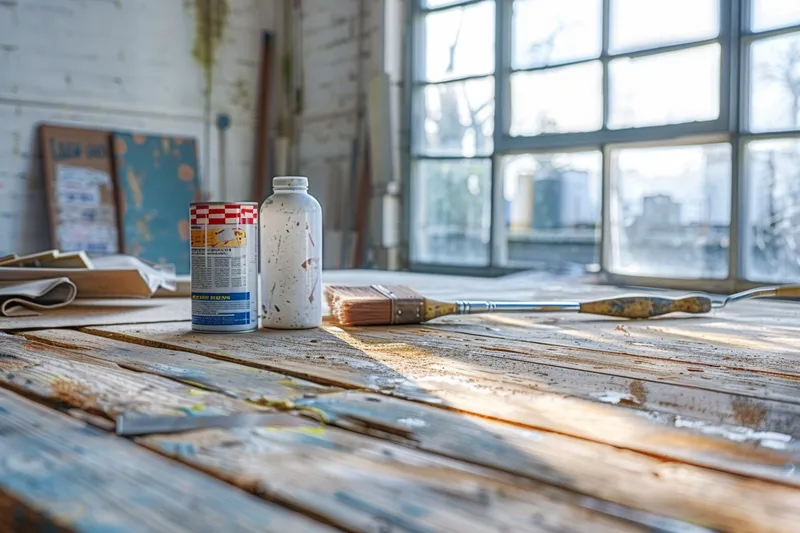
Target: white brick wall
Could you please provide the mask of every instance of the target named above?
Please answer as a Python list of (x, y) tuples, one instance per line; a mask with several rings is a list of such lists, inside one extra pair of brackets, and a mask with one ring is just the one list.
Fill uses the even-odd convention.
[[(358, 88), (359, 62), (364, 76), (363, 88), (365, 92), (370, 78), (379, 67), (379, 60), (373, 53), (372, 41), (381, 27), (380, 20), (383, 0), (365, 0), (365, 17), (363, 25), (363, 34), (359, 36), (359, 0), (303, 0), (303, 41), (305, 77), (305, 107), (301, 122), (299, 161), (300, 172), (309, 177), (313, 194), (323, 200), (326, 224), (330, 227), (337, 225), (336, 209), (341, 201), (355, 203), (347, 189), (351, 174), (350, 166), (352, 144), (357, 135)], [(361, 57), (359, 57), (359, 38), (363, 40)]]
[[(228, 0), (232, 9), (215, 66), (210, 124), (205, 121), (204, 72), (191, 56), (195, 30), (193, 0), (0, 0), (0, 226), (13, 230), (0, 232), (0, 254), (10, 251), (31, 252), (48, 246), (34, 125), (40, 121), (195, 136), (199, 142), (201, 174), (213, 193), (218, 193), (218, 138), (215, 123), (218, 112), (230, 113), (233, 125), (227, 132), (228, 199), (249, 198), (254, 147), (255, 115), (262, 29), (272, 28), (277, 17), (276, 0)], [(383, 1), (399, 3), (405, 0), (366, 0), (363, 33), (359, 36), (359, 0), (302, 0), (305, 91), (305, 109), (300, 121), (299, 171), (310, 178), (312, 193), (322, 201), (328, 226), (342, 201), (352, 203), (349, 192), (351, 144), (356, 135), (358, 73), (360, 62), (366, 90), (370, 79), (382, 66)], [(359, 58), (359, 38), (363, 39), (363, 54)]]
[[(232, 127), (227, 132), (227, 170), (230, 198), (248, 197), (254, 144), (254, 115), (262, 29), (272, 27), (274, 0), (230, 0), (230, 15), (214, 72), (210, 126), (205, 119), (204, 72), (191, 55), (194, 36), (194, 1), (179, 0), (0, 0), (0, 228), (0, 253), (11, 251), (29, 252), (47, 247), (45, 212), (34, 127), (41, 121), (192, 136), (199, 140), (201, 172), (207, 187), (218, 193), (216, 114), (224, 111), (232, 116)], [(205, 148), (210, 148), (211, 163), (206, 169)]]

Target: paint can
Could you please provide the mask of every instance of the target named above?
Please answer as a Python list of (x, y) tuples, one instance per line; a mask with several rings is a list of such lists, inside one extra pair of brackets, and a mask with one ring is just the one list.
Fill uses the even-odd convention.
[(258, 283), (257, 274), (258, 204), (254, 202), (199, 202), (190, 204), (191, 251), (190, 255), (192, 314), (192, 330), (204, 332), (245, 332), (257, 329)]

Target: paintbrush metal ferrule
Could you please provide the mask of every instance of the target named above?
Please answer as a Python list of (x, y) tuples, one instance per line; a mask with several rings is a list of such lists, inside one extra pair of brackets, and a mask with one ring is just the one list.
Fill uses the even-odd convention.
[(457, 314), (511, 313), (516, 312), (562, 312), (577, 311), (581, 308), (579, 302), (501, 302), (479, 301), (456, 301)]
[(416, 323), (420, 323), (423, 318), (425, 301), (417, 291), (400, 286), (371, 285), (374, 289), (389, 299), (391, 306), (390, 316), (391, 316), (391, 325)]

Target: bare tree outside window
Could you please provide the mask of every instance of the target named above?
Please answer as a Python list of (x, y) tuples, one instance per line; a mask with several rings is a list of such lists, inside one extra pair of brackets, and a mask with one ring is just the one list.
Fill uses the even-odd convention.
[[(766, 281), (773, 280), (800, 279), (800, 142), (791, 139), (751, 141), (747, 148), (749, 191), (749, 236), (748, 263), (750, 277)], [(792, 34), (756, 42), (752, 48), (753, 65), (751, 126), (754, 131), (785, 130), (800, 130), (800, 34)]]

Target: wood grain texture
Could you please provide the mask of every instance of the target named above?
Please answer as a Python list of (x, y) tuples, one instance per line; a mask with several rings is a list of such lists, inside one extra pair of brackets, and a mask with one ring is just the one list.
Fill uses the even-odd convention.
[(800, 334), (800, 305), (778, 302), (752, 301), (738, 304), (704, 317), (680, 318), (666, 317), (645, 321), (626, 321), (559, 314), (547, 317), (530, 315), (473, 317), (448, 317), (434, 324), (437, 328), (509, 340), (606, 352), (636, 357), (677, 362), (705, 370), (714, 368), (759, 374), (783, 376), (793, 379), (800, 378), (800, 346), (795, 341)]
[[(284, 452), (267, 456), (268, 474), (263, 478), (273, 483), (281, 479), (293, 497), (267, 497), (308, 514), (356, 531), (373, 532), (377, 524), (388, 521), (401, 531), (471, 530), (480, 531), (503, 530), (487, 528), (500, 516), (509, 516), (500, 523), (526, 523), (521, 531), (555, 531), (554, 527), (539, 525), (532, 517), (556, 512), (550, 507), (535, 507), (544, 494), (556, 494), (558, 512), (554, 516), (562, 525), (576, 520), (587, 528), (611, 531), (641, 530), (584, 507), (580, 496), (541, 484), (512, 488), (516, 481), (493, 482), (490, 478), (501, 474), (483, 468), (480, 481), (490, 487), (497, 514), (488, 513), (483, 521), (463, 512), (463, 494), (442, 487), (453, 481), (458, 486), (477, 483), (469, 474), (477, 468), (462, 462), (450, 461), (445, 465), (434, 456), (396, 446), (389, 454), (410, 454), (414, 460), (437, 465), (428, 478), (422, 473), (410, 479), (405, 472), (408, 465), (404, 463), (377, 477), (360, 492), (351, 495), (349, 488), (362, 477), (350, 470), (379, 471), (383, 460), (348, 459), (355, 449), (371, 450), (365, 455), (382, 455), (373, 446), (384, 446), (371, 438), (346, 432), (314, 427), (310, 429), (262, 428), (264, 437), (240, 446), (233, 443), (236, 435), (251, 430), (211, 431), (222, 438), (215, 456), (220, 463), (191, 463), (245, 489), (254, 490), (254, 486), (231, 477), (223, 464), (239, 464), (249, 473), (255, 459), (250, 450), (260, 450), (278, 438)], [(0, 383), (51, 403), (110, 417), (120, 414), (135, 415), (162, 414), (198, 416), (260, 409), (257, 405), (191, 387), (160, 376), (126, 370), (112, 363), (77, 351), (29, 340), (18, 336), (0, 335), (1, 372)], [(322, 465), (334, 460), (328, 467), (330, 482), (319, 487)], [(186, 445), (172, 446), (169, 450), (194, 454), (193, 440)], [(398, 507), (397, 491), (407, 494), (405, 506)], [(406, 519), (391, 514), (415, 508)], [(436, 517), (434, 529), (418, 529)], [(322, 450), (340, 450), (332, 457), (325, 457)], [(480, 528), (466, 528), (472, 522), (480, 523)], [(190, 439), (192, 434), (182, 434), (178, 440)], [(414, 523), (415, 512), (425, 516)], [(350, 447), (342, 450), (343, 441)], [(291, 460), (285, 454), (294, 453)]]
[(283, 533), (288, 531), (331, 532), (335, 530), (273, 504), (259, 500), (212, 478), (150, 452), (126, 440), (112, 436), (4, 390), (0, 389), (0, 447), (3, 451), (0, 463), (0, 531), (140, 532), (193, 533), (200, 531), (265, 532)]
[(314, 381), (319, 383), (338, 387), (394, 390), (400, 388), (411, 397), (436, 401), (435, 397), (398, 372), (385, 372), (385, 366), (323, 329), (293, 331), (261, 330), (254, 332), (235, 335), (191, 332), (188, 322), (173, 322), (149, 326), (145, 324), (129, 326), (88, 327), (83, 330), (89, 333), (160, 348), (170, 348), (247, 365)]
[(149, 415), (198, 416), (205, 414), (223, 414), (266, 409), (251, 403), (198, 389), (158, 376), (128, 371), (114, 364), (73, 351), (5, 334), (0, 334), (0, 384), (8, 388), (43, 399), (55, 405), (66, 405), (111, 418), (121, 414), (132, 416)]
[(78, 351), (84, 354), (114, 363), (125, 369), (157, 375), (173, 379), (191, 386), (224, 393), (229, 396), (264, 403), (289, 401), (306, 396), (334, 392), (341, 389), (328, 387), (266, 370), (241, 365), (181, 351), (149, 347), (72, 330), (57, 329), (28, 332), (24, 334), (26, 338), (48, 344)]
[(309, 431), (251, 428), (208, 430), (169, 436), (156, 435), (140, 438), (137, 442), (216, 475), (240, 487), (293, 508), (303, 508), (309, 513), (322, 516), (348, 531), (370, 533), (378, 531), (429, 533), (438, 531), (479, 532), (534, 531), (561, 532), (648, 531), (647, 527), (617, 519), (591, 510), (592, 500), (536, 482), (522, 483), (519, 479), (406, 448), (376, 439), (371, 439), (333, 428), (321, 428)]
[(514, 391), (520, 388), (557, 392), (608, 403), (617, 403), (629, 408), (700, 420), (709, 424), (743, 426), (760, 431), (776, 432), (796, 436), (800, 435), (800, 381), (787, 377), (716, 368), (700, 369), (684, 363), (655, 359), (623, 356), (610, 352), (554, 346), (473, 335), (432, 327), (398, 328), (351, 328), (346, 332), (358, 342), (377, 349), (386, 344), (423, 344), (427, 352), (446, 359), (448, 363), (432, 365), (425, 356), (406, 364), (430, 375), (458, 376), (466, 363), (465, 378), (471, 378), (469, 369), (481, 368), (505, 371), (493, 375), (486, 371), (482, 377), (497, 389)]
[(351, 418), (407, 428), (411, 434), (404, 444), (449, 457), (472, 462), (541, 481), (627, 506), (721, 531), (793, 531), (800, 518), (800, 490), (669, 461), (547, 432), (530, 431), (475, 417), (446, 411), (419, 404), (371, 394), (345, 392), (301, 401), (325, 412), (331, 421), (369, 434), (374, 431), (368, 422), (360, 427), (349, 422)]
[(121, 324), (130, 324), (187, 320), (191, 318), (190, 300), (185, 298), (157, 298), (155, 299), (127, 299), (77, 300), (67, 307), (51, 310), (39, 316), (31, 317), (0, 317), (0, 331), (8, 331), (32, 329), (78, 327), (83, 326)]
[[(88, 331), (136, 342), (168, 347), (291, 373), (298, 369), (302, 377), (327, 382), (332, 374), (348, 377), (342, 385), (415, 400), (453, 410), (476, 414), (525, 426), (564, 434), (704, 467), (800, 486), (800, 473), (792, 466), (800, 461), (800, 453), (787, 435), (754, 435), (712, 426), (705, 427), (689, 418), (658, 421), (641, 412), (534, 389), (527, 383), (515, 384), (505, 368), (463, 363), (454, 364), (449, 355), (443, 356), (428, 348), (424, 336), (415, 344), (396, 342), (369, 343), (360, 341), (348, 331), (332, 328), (295, 332), (262, 331), (240, 335), (188, 334), (181, 324), (155, 324), (141, 326), (92, 328)], [(778, 450), (740, 442), (742, 435), (753, 437), (756, 443), (763, 442), (784, 449)], [(751, 411), (755, 419), (761, 412), (757, 407)], [(743, 414), (749, 408), (748, 404), (741, 404)], [(505, 380), (500, 387), (495, 383), (498, 379)]]
[[(195, 381), (231, 392), (243, 393), (252, 398), (291, 399), (325, 414), (330, 423), (369, 435), (398, 440), (404, 444), (453, 458), (541, 481), (630, 507), (713, 528), (728, 530), (745, 527), (750, 528), (765, 515), (764, 502), (760, 497), (750, 500), (743, 506), (726, 506), (742, 491), (792, 502), (800, 493), (794, 490), (685, 465), (671, 464), (646, 456), (563, 436), (511, 427), (417, 403), (360, 393), (330, 394), (331, 390), (320, 386), (310, 398), (300, 399), (293, 387), (280, 385), (286, 378), (277, 374), (184, 352), (142, 346), (70, 330), (46, 330), (25, 334), (29, 338), (69, 348), (134, 369), (158, 374), (182, 381)], [(374, 421), (409, 430), (410, 438), (399, 438)], [(659, 475), (667, 466), (686, 481), (679, 485)], [(302, 390), (316, 390), (306, 384)], [(782, 510), (782, 515), (792, 517), (791, 513)], [(275, 391), (276, 377), (281, 388)]]

